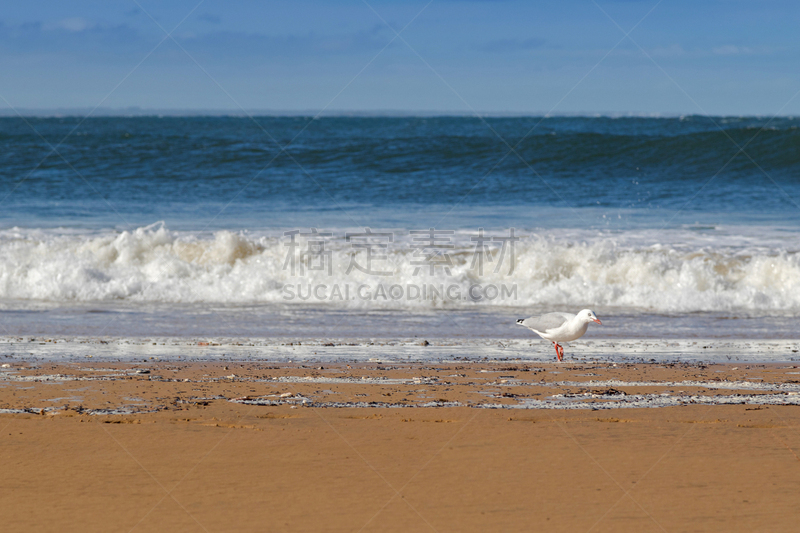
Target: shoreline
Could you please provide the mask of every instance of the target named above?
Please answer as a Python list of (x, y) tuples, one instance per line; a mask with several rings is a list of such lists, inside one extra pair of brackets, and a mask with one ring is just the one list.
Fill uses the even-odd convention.
[(634, 364), (567, 361), (560, 363), (506, 361), (410, 362), (385, 361), (353, 362), (258, 362), (166, 361), (145, 360), (135, 363), (119, 363), (104, 361), (60, 363), (3, 363), (0, 367), (0, 414), (79, 415), (145, 415), (158, 412), (206, 407), (211, 403), (248, 405), (265, 407), (370, 409), (449, 408), (517, 410), (609, 410), (697, 405), (800, 406), (800, 364), (771, 363), (724, 364), (679, 362)]
[[(0, 363), (35, 362), (39, 364), (103, 361), (125, 363), (145, 361), (178, 362), (274, 362), (284, 364), (295, 362), (331, 364), (381, 362), (405, 363), (488, 362), (492, 361), (539, 364), (553, 363), (555, 359), (551, 344), (540, 339), (498, 338), (381, 338), (219, 337), (188, 337), (154, 336), (149, 337), (24, 335), (20, 336), (0, 336)], [(800, 364), (800, 339), (662, 338), (618, 338), (588, 339), (565, 343), (565, 363), (578, 364), (632, 363), (743, 364)]]

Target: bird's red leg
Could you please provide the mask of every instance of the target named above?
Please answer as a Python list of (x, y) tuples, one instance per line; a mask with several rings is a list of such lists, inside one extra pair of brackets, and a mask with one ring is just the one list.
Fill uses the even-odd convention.
[(558, 344), (554, 342), (554, 345), (558, 361), (562, 361), (563, 353), (563, 348)]

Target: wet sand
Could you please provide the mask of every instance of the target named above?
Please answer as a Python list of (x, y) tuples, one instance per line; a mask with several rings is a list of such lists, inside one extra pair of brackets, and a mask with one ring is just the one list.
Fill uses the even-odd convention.
[(4, 531), (217, 531), (475, 531), (498, 530), (596, 531), (791, 531), (800, 518), (795, 496), (800, 492), (800, 406), (800, 369), (790, 364), (691, 365), (687, 364), (410, 364), (160, 363), (120, 364), (83, 362), (63, 365), (14, 364), (0, 369), (0, 453), (3, 459), (3, 481), (0, 485)]

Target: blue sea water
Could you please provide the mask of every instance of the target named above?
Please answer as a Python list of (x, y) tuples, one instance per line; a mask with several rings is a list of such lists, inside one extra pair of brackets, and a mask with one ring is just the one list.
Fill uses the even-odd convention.
[[(600, 336), (715, 336), (796, 338), (800, 309), (800, 119), (686, 116), (673, 118), (549, 117), (480, 118), (450, 117), (260, 117), (0, 118), (0, 334), (350, 336), (506, 337), (529, 334), (506, 325), (514, 317), (552, 309), (575, 310), (587, 306), (611, 320)], [(304, 252), (322, 268), (291, 272), (288, 254)], [(420, 247), (420, 231), (438, 230), (444, 247)], [(481, 227), (488, 238), (483, 268), (475, 262)], [(359, 269), (368, 253), (374, 253), (376, 274)], [(513, 256), (501, 246), (513, 229)], [(300, 231), (295, 249), (287, 232)], [(367, 229), (391, 237), (363, 237)], [(659, 328), (641, 328), (642, 316)]]
[(172, 229), (289, 227), (294, 223), (386, 227), (442, 224), (447, 227), (546, 227), (589, 224), (595, 227), (674, 227), (682, 223), (774, 223), (800, 220), (798, 166), (800, 162), (800, 121), (790, 118), (689, 117), (677, 118), (435, 118), (186, 117), (82, 118), (0, 118), (0, 178), (3, 226), (120, 228), (127, 229), (164, 219)]

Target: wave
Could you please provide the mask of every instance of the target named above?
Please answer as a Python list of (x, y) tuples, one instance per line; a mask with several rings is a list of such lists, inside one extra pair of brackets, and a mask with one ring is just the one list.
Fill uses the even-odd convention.
[[(86, 181), (63, 169), (63, 162), (40, 159), (48, 147), (31, 144), (29, 128), (15, 120), (0, 118), (0, 152), (7, 154), (0, 177), (0, 187), (14, 192), (20, 207), (6, 206), (1, 216), (15, 223), (29, 219), (35, 206), (46, 206), (36, 217), (89, 217), (111, 205), (128, 217), (145, 210), (152, 221), (159, 216), (152, 206), (185, 206), (189, 212), (200, 203), (234, 199), (248, 206), (264, 200), (293, 205), (329, 205), (332, 196), (338, 204), (394, 205), (437, 204), (564, 205), (566, 200), (572, 207), (657, 208), (749, 212), (796, 213), (794, 202), (800, 192), (797, 171), (800, 166), (800, 121), (792, 118), (720, 117), (687, 117), (681, 118), (640, 118), (532, 117), (479, 119), (463, 117), (397, 118), (320, 118), (303, 130), (307, 118), (263, 117), (263, 124), (280, 145), (287, 145), (302, 128), (304, 133), (291, 143), (291, 157), (278, 157), (280, 150), (250, 121), (243, 118), (202, 117), (157, 119), (152, 117), (88, 119), (70, 136), (76, 121), (44, 118), (37, 125), (45, 137), (69, 137), (59, 149)], [(37, 167), (38, 171), (17, 190), (18, 177)], [(84, 205), (100, 191), (106, 196), (95, 208)]]
[[(777, 245), (751, 247), (749, 238), (716, 242), (688, 230), (653, 245), (653, 236), (572, 232), (544, 237), (535, 233), (523, 235), (514, 246), (515, 262), (512, 272), (509, 247), (501, 262), (499, 245), (490, 243), (492, 255), (484, 255), (482, 272), (475, 256), (475, 244), (466, 234), (452, 236), (452, 247), (432, 256), (430, 249), (415, 249), (412, 237), (402, 236), (384, 248), (372, 247), (373, 263), (365, 265), (367, 249), (353, 247), (355, 241), (335, 232), (331, 237), (298, 237), (296, 248), (281, 233), (259, 235), (242, 232), (221, 231), (211, 234), (173, 232), (162, 223), (127, 231), (76, 232), (13, 229), (0, 232), (0, 299), (70, 302), (110, 301), (235, 304), (272, 303), (373, 308), (465, 308), (476, 306), (634, 307), (658, 312), (741, 311), (800, 313), (800, 253)], [(301, 253), (312, 248), (311, 265), (302, 262)], [(286, 254), (295, 254), (294, 276)], [(374, 275), (359, 268), (385, 271), (388, 275)], [(429, 262), (437, 263), (430, 276)]]

